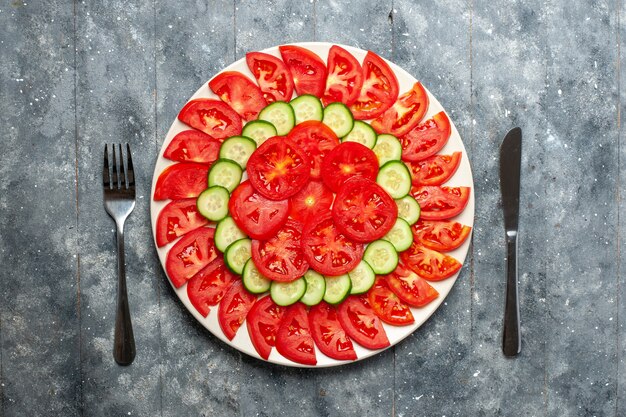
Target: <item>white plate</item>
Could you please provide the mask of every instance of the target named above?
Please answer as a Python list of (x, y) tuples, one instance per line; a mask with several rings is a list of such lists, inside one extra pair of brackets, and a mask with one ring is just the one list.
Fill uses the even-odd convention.
[[(474, 192), (472, 174), (467, 153), (454, 123), (450, 119), (452, 131), (449, 141), (440, 153), (449, 154), (456, 151), (462, 151), (462, 159), (456, 174), (445, 184), (452, 186), (470, 186), (472, 190), (467, 207), (455, 220), (466, 225), (473, 226), (474, 218)], [(244, 322), (233, 340), (229, 341), (220, 329), (217, 318), (218, 307), (212, 307), (209, 315), (205, 318), (195, 310), (187, 295), (186, 286), (174, 290), (186, 308), (201, 324), (222, 341), (244, 353), (263, 360), (257, 353), (252, 344)], [(400, 327), (383, 324), (392, 347), (420, 327), (434, 312), (441, 304), (451, 290), (458, 277), (458, 274), (443, 281), (429, 283), (441, 294), (438, 298), (423, 308), (411, 308), (415, 321), (413, 325)], [(166, 167), (175, 163), (163, 157), (164, 150), (176, 134), (190, 128), (176, 118), (171, 125), (156, 162), (153, 178), (151, 197), (153, 195), (158, 176)], [(399, 80), (400, 94), (410, 89), (417, 80), (404, 70), (391, 62), (387, 61)], [(307, 42), (296, 44), (309, 49), (325, 60), (332, 44), (321, 42)], [(316, 348), (317, 367), (329, 367), (353, 362), (335, 360), (326, 356)], [(151, 215), (153, 234), (155, 236), (158, 213), (169, 201), (155, 201), (151, 199)], [(248, 68), (244, 57), (227, 67), (222, 71), (238, 71), (255, 80)], [(279, 354), (276, 349), (273, 349), (268, 362), (289, 366), (310, 367), (290, 361)], [(424, 118), (426, 120), (444, 109), (432, 94), (427, 90), (430, 102), (429, 109)], [(471, 239), (467, 238), (463, 245), (449, 254), (463, 263), (466, 257)], [(189, 100), (199, 98), (218, 98), (208, 87), (208, 82), (202, 85)], [(369, 350), (353, 343), (359, 360), (375, 355), (383, 350)], [(348, 46), (340, 45), (362, 62), (367, 51)], [(173, 243), (157, 249), (164, 272), (167, 252)], [(277, 46), (262, 51), (280, 58)]]

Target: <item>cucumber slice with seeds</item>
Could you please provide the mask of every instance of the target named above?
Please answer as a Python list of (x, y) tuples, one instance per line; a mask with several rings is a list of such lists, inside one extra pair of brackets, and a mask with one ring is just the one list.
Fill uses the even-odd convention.
[(382, 166), (386, 163), (393, 160), (401, 160), (402, 152), (402, 147), (400, 141), (394, 136), (390, 134), (382, 134), (377, 136), (376, 144), (373, 149), (373, 150), (377, 157), (379, 162), (379, 166)]
[(242, 136), (248, 137), (255, 141), (257, 146), (261, 145), (264, 142), (271, 137), (277, 136), (277, 131), (275, 126), (271, 123), (267, 121), (261, 120), (256, 120), (247, 123), (243, 128), (242, 132)]
[(245, 233), (238, 228), (232, 217), (226, 217), (217, 224), (214, 237), (215, 246), (220, 252), (224, 253), (230, 244), (234, 242), (247, 237)]
[(366, 292), (373, 286), (376, 276), (374, 272), (367, 262), (362, 260), (353, 270), (348, 273), (351, 280), (352, 287), (351, 288), (350, 294), (361, 294)]
[(413, 234), (410, 226), (405, 220), (401, 218), (397, 218), (395, 223), (391, 230), (385, 235), (382, 239), (389, 241), (393, 245), (397, 252), (402, 252), (406, 250), (410, 247), (413, 242)]
[(288, 134), (295, 125), (295, 116), (294, 111), (290, 104), (283, 101), (276, 101), (263, 109), (259, 114), (259, 120), (264, 120), (270, 122), (276, 129), (278, 135), (282, 136)]
[(218, 186), (224, 187), (230, 192), (232, 192), (240, 182), (242, 177), (243, 172), (241, 167), (237, 162), (227, 159), (219, 159), (212, 165), (208, 174), (208, 183), (209, 187)]
[(197, 198), (197, 206), (198, 210), (203, 216), (212, 221), (220, 221), (228, 215), (228, 204), (230, 195), (229, 192), (226, 188), (219, 186), (213, 186), (203, 191)]
[(326, 288), (326, 281), (322, 275), (312, 270), (308, 270), (303, 277), (306, 281), (307, 285), (306, 291), (300, 300), (303, 303), (308, 306), (318, 305), (322, 300), (324, 296)]
[(392, 198), (399, 199), (407, 195), (410, 191), (412, 184), (410, 172), (406, 165), (400, 161), (391, 161), (388, 162), (380, 168), (376, 181)]
[(398, 216), (406, 221), (410, 225), (414, 224), (420, 219), (421, 209), (419, 204), (412, 196), (408, 195), (400, 199), (397, 199), (396, 202), (398, 209)]
[(242, 277), (242, 281), (244, 286), (248, 292), (255, 294), (260, 294), (265, 292), (269, 290), (272, 281), (262, 275), (258, 270), (252, 259), (249, 259), (246, 263), (243, 269)]
[(349, 275), (345, 274), (338, 276), (331, 277), (329, 276), (325, 277), (326, 283), (326, 287), (324, 295), (323, 300), (328, 303), (334, 305), (341, 303), (350, 293), (351, 288), (352, 284)]
[(352, 113), (346, 105), (342, 103), (330, 103), (324, 110), (323, 119), (323, 123), (330, 127), (338, 137), (346, 136), (352, 130), (354, 123), (354, 119)]
[(291, 282), (282, 282), (272, 281), (270, 288), (270, 296), (275, 303), (280, 306), (288, 306), (293, 304), (302, 298), (306, 291), (307, 285), (304, 278), (300, 278)]
[(251, 257), (251, 239), (245, 238), (236, 241), (229, 245), (224, 255), (224, 259), (225, 263), (230, 270), (236, 274), (241, 275), (245, 265)]
[(385, 240), (376, 240), (368, 245), (363, 256), (363, 258), (371, 267), (376, 274), (385, 275), (394, 271), (398, 263), (398, 255), (393, 245), (389, 242)]
[(313, 95), (305, 94), (292, 99), (290, 103), (293, 109), (295, 116), (295, 123), (298, 124), (310, 120), (322, 121), (323, 115), (323, 107), (321, 101)]
[(219, 157), (222, 159), (226, 159), (234, 161), (243, 169), (245, 169), (248, 160), (257, 147), (256, 143), (253, 139), (243, 136), (234, 136), (225, 140), (220, 147)]
[(350, 133), (343, 137), (342, 142), (350, 141), (359, 143), (371, 149), (374, 148), (377, 141), (377, 135), (375, 130), (367, 123), (360, 120), (356, 120)]

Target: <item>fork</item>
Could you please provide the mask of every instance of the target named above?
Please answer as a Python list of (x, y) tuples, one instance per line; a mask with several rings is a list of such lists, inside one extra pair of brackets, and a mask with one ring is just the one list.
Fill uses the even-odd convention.
[(119, 153), (119, 173), (118, 169), (118, 160), (116, 156), (116, 145), (112, 144), (112, 171), (109, 170), (109, 154), (107, 145), (105, 144), (103, 173), (104, 205), (107, 212), (115, 221), (117, 229), (118, 285), (114, 343), (114, 359), (120, 365), (129, 365), (133, 362), (136, 353), (134, 336), (132, 326), (128, 301), (125, 270), (124, 241), (124, 224), (127, 218), (134, 208), (135, 204), (135, 180), (130, 147), (127, 143), (127, 155), (126, 174), (124, 167), (124, 161), (121, 144), (118, 145)]

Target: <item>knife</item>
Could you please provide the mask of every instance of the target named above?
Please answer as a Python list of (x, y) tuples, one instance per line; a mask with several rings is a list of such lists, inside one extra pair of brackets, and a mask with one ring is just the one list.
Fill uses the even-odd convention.
[(518, 280), (517, 261), (517, 249), (519, 206), (522, 136), (521, 128), (517, 127), (508, 132), (504, 139), (500, 148), (500, 180), (504, 217), (504, 223), (506, 234), (507, 258), (507, 277), (506, 298), (504, 320), (503, 341), (502, 348), (505, 356), (515, 356), (521, 352), (521, 338), (517, 284)]

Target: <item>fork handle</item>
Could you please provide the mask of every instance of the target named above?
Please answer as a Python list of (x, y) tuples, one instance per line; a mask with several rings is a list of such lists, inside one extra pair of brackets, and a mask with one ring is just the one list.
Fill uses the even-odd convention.
[(117, 305), (115, 325), (114, 346), (114, 357), (116, 362), (120, 365), (129, 365), (133, 362), (136, 353), (134, 336), (132, 326), (127, 293), (125, 269), (124, 236), (124, 220), (117, 222), (117, 232), (118, 284)]
[(518, 279), (517, 258), (517, 253), (518, 249), (516, 233), (507, 233), (507, 280), (503, 338), (503, 352), (505, 356), (515, 356), (521, 352), (521, 338), (517, 283)]

